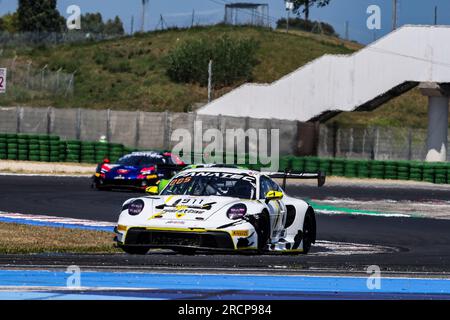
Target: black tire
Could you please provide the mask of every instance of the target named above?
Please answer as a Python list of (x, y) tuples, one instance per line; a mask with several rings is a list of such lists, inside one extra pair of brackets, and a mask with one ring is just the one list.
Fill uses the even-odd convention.
[(258, 235), (258, 249), (259, 251), (263, 251), (267, 244), (269, 239), (270, 239), (270, 217), (268, 212), (267, 211), (263, 211), (258, 217), (255, 227), (256, 230)]
[(104, 186), (99, 180), (95, 180), (94, 182), (95, 188), (99, 191), (110, 191), (113, 190), (109, 187)]
[(311, 245), (315, 243), (316, 237), (316, 223), (314, 210), (310, 207), (307, 211), (304, 222), (303, 226), (302, 239), (302, 243), (303, 249), (302, 254), (306, 254), (310, 251)]
[(113, 189), (109, 187), (99, 186), (97, 183), (96, 186), (95, 186), (98, 192), (99, 191), (110, 191)]
[(135, 246), (137, 247), (131, 246), (122, 246), (121, 248), (125, 253), (133, 255), (146, 255), (150, 248), (149, 247), (145, 247)]
[(177, 254), (188, 255), (194, 255), (196, 253), (196, 249), (194, 248), (173, 248), (171, 249), (177, 253)]

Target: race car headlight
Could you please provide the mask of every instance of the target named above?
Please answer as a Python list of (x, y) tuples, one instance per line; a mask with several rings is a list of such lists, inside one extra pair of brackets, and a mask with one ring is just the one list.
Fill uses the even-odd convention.
[(141, 169), (140, 172), (143, 175), (148, 175), (152, 174), (156, 170), (154, 166), (152, 166), (150, 167)]
[(141, 213), (143, 209), (145, 204), (143, 200), (137, 199), (139, 200), (135, 200), (129, 205), (128, 209), (128, 212), (129, 214), (134, 216), (139, 214)]
[(234, 220), (242, 218), (247, 212), (247, 207), (243, 204), (236, 204), (234, 205), (228, 209), (227, 213), (227, 217), (230, 219)]

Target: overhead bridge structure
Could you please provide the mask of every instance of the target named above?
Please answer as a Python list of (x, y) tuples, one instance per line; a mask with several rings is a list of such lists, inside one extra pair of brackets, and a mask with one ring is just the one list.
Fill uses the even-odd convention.
[(371, 111), (392, 99), (418, 86), (429, 99), (428, 161), (445, 161), (447, 152), (448, 110), (450, 91), (450, 26), (404, 26), (370, 45), (351, 55), (324, 55), (271, 84), (246, 84), (215, 100), (198, 110), (198, 114), (244, 117), (269, 118), (304, 121), (324, 121), (343, 111)]

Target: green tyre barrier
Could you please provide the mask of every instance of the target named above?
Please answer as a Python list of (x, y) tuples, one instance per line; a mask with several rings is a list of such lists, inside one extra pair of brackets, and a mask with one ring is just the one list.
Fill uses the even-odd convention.
[(281, 157), (279, 160), (279, 171), (283, 171), (290, 170), (291, 166), (291, 163), (292, 157), (286, 156), (285, 157)]
[(327, 175), (331, 172), (331, 161), (328, 159), (320, 159), (319, 162), (319, 171)]
[(341, 159), (333, 159), (331, 162), (331, 175), (334, 176), (344, 176), (345, 168), (345, 160)]
[(295, 158), (291, 160), (291, 166), (293, 171), (299, 172), (303, 172), (305, 167), (304, 164), (305, 163), (303, 158)]

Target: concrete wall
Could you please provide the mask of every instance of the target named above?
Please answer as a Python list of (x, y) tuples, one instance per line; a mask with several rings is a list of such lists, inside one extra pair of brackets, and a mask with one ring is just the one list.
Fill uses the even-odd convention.
[[(13, 133), (48, 134), (57, 135), (66, 140), (75, 139), (87, 141), (98, 141), (103, 135), (111, 142), (119, 143), (140, 149), (172, 149), (178, 141), (171, 141), (172, 132), (177, 129), (187, 129), (193, 136), (195, 121), (201, 121), (203, 133), (209, 129), (218, 129), (225, 135), (227, 129), (266, 129), (270, 133), (270, 129), (278, 129), (280, 133), (280, 150), (281, 154), (301, 155), (314, 153), (315, 145), (298, 143), (301, 141), (310, 141), (315, 135), (315, 127), (309, 124), (292, 121), (271, 120), (233, 117), (200, 115), (194, 113), (144, 112), (135, 112), (104, 110), (42, 108), (18, 107), (11, 108), (0, 108), (0, 132)], [(204, 146), (209, 143), (204, 142)]]
[(16, 107), (0, 108), (0, 132), (11, 133), (52, 134), (57, 135), (66, 140), (77, 139), (88, 141), (96, 141), (105, 135), (109, 141), (140, 149), (171, 149), (177, 142), (171, 140), (172, 132), (177, 129), (186, 129), (193, 135), (195, 121), (201, 121), (203, 132), (211, 128), (218, 129), (225, 135), (227, 129), (256, 129), (279, 129), (280, 154), (302, 156), (317, 155), (324, 157), (336, 157), (360, 159), (393, 160), (424, 160), (427, 152), (426, 144), (427, 130), (406, 128), (346, 127), (341, 128), (330, 125), (270, 119), (258, 119), (238, 117), (198, 115), (194, 113), (144, 112), (135, 112), (104, 110), (69, 109)]

